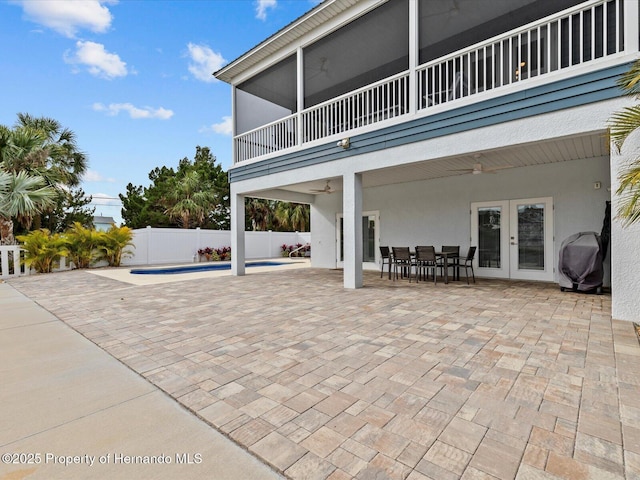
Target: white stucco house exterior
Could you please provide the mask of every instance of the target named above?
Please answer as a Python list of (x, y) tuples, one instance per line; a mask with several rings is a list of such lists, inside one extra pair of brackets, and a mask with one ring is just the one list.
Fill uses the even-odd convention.
[[(244, 275), (244, 197), (258, 197), (311, 204), (312, 266), (322, 268), (344, 268), (344, 287), (357, 289), (363, 285), (363, 269), (379, 268), (379, 246), (460, 245), (463, 253), (471, 245), (479, 247), (474, 266), (477, 276), (556, 282), (561, 241), (575, 233), (602, 230), (607, 200), (616, 211), (616, 180), (619, 170), (638, 151), (632, 138), (620, 154), (611, 148), (606, 129), (611, 114), (632, 103), (622, 95), (615, 81), (639, 55), (639, 8), (637, 0), (326, 0), (214, 74), (232, 86), (234, 162), (228, 173), (231, 181), (233, 274)], [(640, 227), (623, 228), (614, 217), (604, 283), (612, 288), (613, 318), (639, 321)]]

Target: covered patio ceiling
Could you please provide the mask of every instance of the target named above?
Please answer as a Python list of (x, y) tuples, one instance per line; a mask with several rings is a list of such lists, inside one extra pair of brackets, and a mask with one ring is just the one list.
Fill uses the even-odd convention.
[[(462, 175), (470, 175), (469, 171), (460, 171), (465, 169), (470, 170), (478, 163), (482, 164), (483, 169), (490, 169), (508, 166), (515, 168), (591, 158), (609, 157), (609, 140), (605, 131), (587, 135), (567, 137), (550, 141), (516, 145), (512, 147), (495, 150), (474, 152), (467, 155), (427, 160), (364, 172), (363, 177), (364, 188)], [(329, 180), (332, 193), (342, 191), (342, 178), (333, 176), (328, 173), (327, 177), (316, 180), (280, 186), (277, 190), (307, 194), (323, 194), (315, 191), (324, 189)], [(257, 197), (260, 197), (259, 192), (255, 192)]]

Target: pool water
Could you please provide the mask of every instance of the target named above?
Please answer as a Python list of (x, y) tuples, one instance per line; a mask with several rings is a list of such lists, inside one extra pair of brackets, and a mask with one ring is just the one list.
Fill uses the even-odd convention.
[[(172, 267), (158, 268), (139, 268), (130, 270), (130, 274), (162, 275), (171, 274), (176, 274), (208, 271), (227, 270), (231, 269), (230, 263), (207, 263), (205, 264), (189, 265)], [(258, 261), (246, 263), (246, 267), (275, 266), (285, 265), (291, 263), (272, 261)]]

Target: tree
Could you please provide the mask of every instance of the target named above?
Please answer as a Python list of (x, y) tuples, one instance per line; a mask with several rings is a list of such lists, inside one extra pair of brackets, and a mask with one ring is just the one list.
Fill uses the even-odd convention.
[(23, 171), (17, 173), (9, 172), (0, 169), (0, 244), (15, 244), (13, 233), (13, 222), (12, 218), (16, 217), (29, 226), (32, 217), (53, 205), (56, 193), (52, 187), (47, 185), (43, 177), (31, 175)]
[(75, 132), (63, 127), (57, 120), (46, 117), (34, 117), (25, 113), (19, 113), (14, 129), (15, 133), (26, 132), (36, 132), (42, 139), (39, 155), (30, 158), (30, 163), (43, 171), (39, 172), (52, 184), (59, 183), (71, 187), (79, 185), (87, 168), (87, 159), (85, 154), (78, 149)]
[(285, 202), (278, 202), (275, 212), (275, 216), (278, 222), (283, 229), (293, 231), (308, 231), (308, 227), (310, 222), (310, 214), (308, 205)]
[(267, 200), (255, 198), (247, 198), (245, 201), (245, 205), (246, 215), (250, 222), (253, 231), (264, 231), (269, 230), (273, 223), (272, 218), (272, 212), (274, 210)]
[(162, 203), (166, 208), (165, 212), (173, 220), (177, 220), (182, 228), (190, 228), (202, 225), (208, 213), (213, 210), (216, 198), (214, 192), (210, 190), (211, 184), (204, 179), (197, 170), (189, 170), (180, 178), (174, 178), (170, 183), (171, 187), (167, 193), (162, 199)]
[(93, 218), (95, 211), (95, 207), (90, 207), (92, 200), (92, 196), (87, 196), (83, 189), (76, 187), (67, 191), (65, 190), (57, 196), (55, 205), (49, 210), (43, 213), (41, 216), (42, 227), (47, 229), (55, 233), (61, 233), (68, 230), (76, 221), (86, 227), (93, 227)]
[[(50, 213), (50, 217), (57, 212), (63, 214), (72, 206), (67, 203), (74, 200), (68, 193), (78, 186), (87, 167), (86, 155), (78, 149), (75, 136), (71, 130), (64, 128), (55, 120), (45, 117), (34, 117), (28, 114), (19, 113), (17, 123), (11, 128), (0, 125), (0, 167), (13, 175), (23, 171), (31, 177), (43, 179), (45, 185), (53, 189), (57, 198), (49, 207), (57, 207)], [(38, 229), (42, 223), (41, 214), (47, 213), (48, 209), (42, 209), (34, 214), (17, 220), (27, 219), (27, 223), (21, 222), (25, 228), (29, 229), (32, 222)], [(47, 224), (56, 224), (59, 220), (48, 218)]]
[[(616, 192), (620, 199), (617, 214), (625, 227), (640, 220), (640, 158), (636, 158), (629, 163), (618, 176), (620, 184)], [(615, 113), (611, 118), (610, 127), (610, 134), (615, 146), (620, 150), (628, 137), (640, 127), (640, 105), (636, 105)], [(627, 95), (636, 99), (640, 99), (640, 60), (636, 60), (626, 73), (620, 77), (617, 83)]]
[(161, 227), (170, 227), (228, 229), (230, 225), (230, 195), (227, 175), (211, 153), (208, 147), (197, 146), (193, 162), (186, 157), (180, 160), (176, 169), (164, 166), (153, 169), (149, 174), (149, 179), (152, 183), (147, 187), (128, 185), (126, 194), (119, 194), (123, 204), (122, 215), (126, 225), (132, 228), (141, 228), (146, 226)]

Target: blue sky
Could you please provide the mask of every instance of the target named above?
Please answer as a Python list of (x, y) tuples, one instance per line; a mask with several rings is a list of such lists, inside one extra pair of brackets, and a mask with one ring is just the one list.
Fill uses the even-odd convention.
[(85, 192), (93, 196), (97, 213), (121, 220), (118, 193), (125, 193), (127, 183), (148, 186), (148, 172), (158, 166), (175, 167), (180, 159), (193, 156), (197, 145), (209, 147), (226, 171), (232, 163), (230, 126), (231, 104), (230, 86), (211, 77), (213, 72), (236, 58), (316, 5), (317, 0), (0, 0), (0, 124), (13, 126), (18, 112), (54, 118), (76, 133), (79, 146), (88, 156), (89, 169), (82, 186)]

